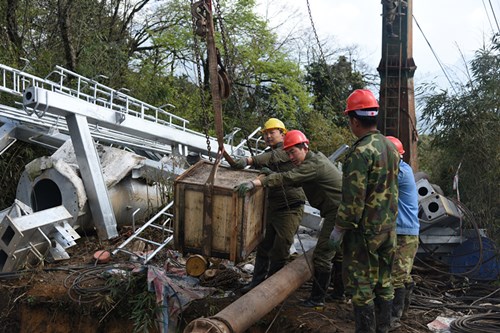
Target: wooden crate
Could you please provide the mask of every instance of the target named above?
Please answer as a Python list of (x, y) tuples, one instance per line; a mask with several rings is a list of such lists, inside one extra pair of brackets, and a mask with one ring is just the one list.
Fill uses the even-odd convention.
[(234, 170), (224, 167), (219, 167), (215, 175), (213, 186), (208, 186), (207, 181), (213, 169), (213, 163), (203, 160), (198, 162), (177, 178), (174, 184), (175, 206), (174, 214), (175, 218), (174, 237), (175, 247), (184, 253), (195, 253), (210, 257), (225, 258), (235, 262), (239, 262), (246, 258), (255, 248), (262, 238), (265, 225), (266, 192), (261, 186), (247, 193), (245, 197), (239, 197), (233, 188), (243, 182), (252, 180), (258, 176), (258, 171), (242, 170)]

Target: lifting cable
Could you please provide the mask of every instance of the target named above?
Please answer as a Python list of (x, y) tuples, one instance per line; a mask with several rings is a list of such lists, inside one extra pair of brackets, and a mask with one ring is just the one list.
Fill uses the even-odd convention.
[[(222, 43), (224, 50), (224, 62), (226, 65), (226, 69), (221, 65), (223, 71), (218, 73), (223, 77), (226, 86), (228, 90), (226, 91), (227, 95), (226, 98), (229, 97), (229, 92), (231, 92), (235, 98), (237, 109), (240, 111), (242, 110), (242, 105), (238, 91), (232, 91), (230, 84), (229, 73), (231, 73), (231, 67), (229, 53), (227, 36), (223, 21), (221, 8), (220, 4), (220, 0), (216, 1), (217, 20), (218, 24), (221, 35)], [(248, 132), (244, 129), (242, 129), (243, 134), (246, 141), (251, 156), (254, 156), (253, 150), (251, 146), (249, 141)], [(240, 122), (244, 122), (241, 117), (241, 111), (239, 114)]]
[[(228, 77), (219, 52), (215, 45), (214, 26), (212, 12), (212, 0), (200, 0), (192, 4), (191, 10), (193, 17), (193, 26), (195, 34), (205, 39), (206, 42), (210, 88), (214, 113), (214, 122), (218, 145), (218, 150), (214, 170), (223, 156), (231, 166), (235, 162), (224, 149), (222, 109), (222, 99), (229, 97), (230, 91), (229, 77)], [(201, 66), (198, 60), (197, 67)], [(208, 134), (208, 128), (204, 129)], [(198, 69), (198, 74), (202, 71)]]

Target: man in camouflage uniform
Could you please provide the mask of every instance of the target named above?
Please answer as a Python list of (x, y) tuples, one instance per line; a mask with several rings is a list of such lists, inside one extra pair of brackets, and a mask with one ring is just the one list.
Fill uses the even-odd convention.
[(342, 177), (340, 172), (321, 152), (315, 153), (308, 150), (309, 141), (303, 133), (297, 130), (292, 130), (285, 135), (284, 147), (290, 159), (296, 168), (280, 173), (273, 173), (263, 178), (259, 178), (239, 186), (239, 190), (241, 194), (259, 185), (273, 189), (279, 189), (284, 186), (302, 186), (310, 205), (320, 210), (320, 213), (324, 220), (313, 255), (314, 273), (314, 279), (310, 298), (301, 305), (309, 307), (323, 307), (325, 295), (330, 282), (332, 265), (332, 261), (336, 252), (329, 245), (329, 236), (333, 228), (338, 207), (341, 197)]
[(358, 89), (349, 96), (345, 113), (349, 116), (350, 129), (358, 139), (348, 152), (343, 167), (343, 176), (342, 199), (338, 211), (334, 229), (330, 235), (331, 245), (335, 248), (343, 247), (343, 269), (345, 276), (346, 289), (351, 296), (354, 309), (356, 332), (384, 332), (388, 332), (390, 325), (392, 301), (394, 293), (391, 283), (391, 271), (396, 243), (396, 224), (398, 197), (397, 177), (398, 171), (399, 155), (394, 146), (376, 128), (378, 109), (378, 102), (370, 90)]
[(412, 168), (402, 159), (404, 152), (404, 147), (400, 140), (391, 136), (386, 137), (394, 144), (398, 151), (401, 158), (399, 166), (398, 181), (399, 196), (398, 205), (398, 212), (396, 229), (397, 237), (397, 246), (392, 273), (392, 282), (394, 289), (394, 297), (392, 309), (391, 328), (395, 328), (400, 326), (400, 319), (405, 313), (409, 306), (410, 298), (414, 285), (411, 275), (414, 259), (418, 250), (419, 238), (418, 199), (418, 195), (417, 188)]
[[(268, 191), (268, 202), (266, 220), (266, 227), (264, 239), (258, 244), (252, 281), (241, 289), (244, 294), (262, 282), (265, 278), (270, 276), (282, 268), (289, 257), (289, 251), (294, 237), (302, 218), (305, 200), (305, 196), (301, 187), (283, 186), (278, 188), (273, 188)], [(268, 149), (260, 155), (242, 158), (236, 162), (233, 168), (242, 169), (248, 165), (252, 165), (258, 169), (267, 168), (275, 172), (283, 172), (291, 170), (294, 166), (283, 149), (283, 141), (286, 129), (282, 121), (271, 117), (264, 125), (263, 133)]]

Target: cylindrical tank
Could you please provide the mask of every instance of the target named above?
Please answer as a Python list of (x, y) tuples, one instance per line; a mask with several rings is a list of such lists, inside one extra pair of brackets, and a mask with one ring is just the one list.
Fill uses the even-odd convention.
[[(77, 225), (85, 229), (94, 229), (91, 212), (89, 208), (83, 182), (75, 168), (62, 160), (54, 160), (49, 157), (43, 157), (28, 164), (18, 183), (16, 198), (31, 207), (34, 212), (57, 206), (62, 205), (72, 214), (73, 220), (68, 222), (72, 225)], [(144, 220), (162, 204), (160, 199), (161, 195), (160, 185), (148, 185), (143, 179), (133, 179), (128, 175), (116, 184), (108, 189), (108, 193), (118, 226), (131, 225), (134, 217), (136, 221)]]

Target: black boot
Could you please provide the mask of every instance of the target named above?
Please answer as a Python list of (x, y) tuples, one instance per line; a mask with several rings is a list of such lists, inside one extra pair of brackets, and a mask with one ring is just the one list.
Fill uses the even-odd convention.
[(393, 32), (393, 27), (392, 23), (387, 23), (386, 26), (387, 36), (390, 38), (398, 38), (399, 36)]
[(269, 271), (267, 277), (269, 277), (274, 274), (286, 265), (286, 260), (272, 260), (270, 263)]
[(255, 261), (254, 270), (252, 280), (251, 282), (240, 289), (241, 293), (246, 293), (255, 287), (263, 281), (264, 281), (268, 272), (269, 268), (269, 258), (264, 256), (258, 256), (257, 254)]
[(403, 319), (406, 315), (410, 305), (411, 301), (411, 299), (415, 285), (415, 284), (416, 283), (413, 282), (405, 284), (406, 290), (404, 302), (404, 305), (402, 313), (402, 314)]
[(391, 318), (391, 329), (396, 328), (400, 326), (400, 320), (402, 316), (403, 310), (405, 304), (406, 288), (398, 288), (394, 290), (394, 297), (392, 305)]
[(376, 328), (376, 333), (388, 333), (390, 328), (391, 322), (392, 299), (388, 301), (380, 298), (375, 298), (375, 306)]
[(314, 278), (310, 298), (304, 301), (301, 305), (307, 307), (320, 307), (324, 306), (324, 302), (327, 290), (330, 283), (331, 273), (330, 271), (317, 271), (315, 270), (314, 274)]
[(342, 262), (334, 262), (333, 266), (332, 275), (331, 280), (332, 278), (333, 286), (333, 292), (328, 295), (327, 297), (327, 301), (341, 301), (345, 300), (344, 290), (344, 286), (342, 276)]
[(375, 320), (374, 305), (366, 305), (364, 306), (354, 306), (355, 324), (355, 333), (375, 333)]

